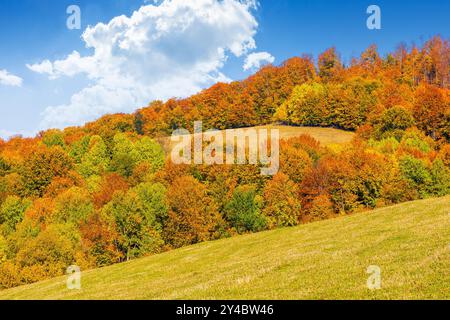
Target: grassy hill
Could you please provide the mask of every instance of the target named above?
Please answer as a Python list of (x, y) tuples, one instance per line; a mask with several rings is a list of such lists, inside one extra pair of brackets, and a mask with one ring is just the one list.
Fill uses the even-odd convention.
[(274, 125), (270, 126), (259, 126), (253, 128), (260, 129), (278, 129), (280, 132), (280, 138), (286, 139), (299, 136), (303, 134), (307, 134), (318, 140), (322, 145), (341, 144), (346, 143), (351, 141), (354, 136), (353, 132), (346, 131), (332, 128), (314, 127), (299, 127), (291, 126)]
[[(257, 126), (249, 128), (242, 128), (245, 129), (253, 129), (257, 130), (264, 129), (268, 129), (269, 131), (273, 129), (278, 129), (280, 134), (280, 139), (286, 139), (296, 137), (305, 134), (309, 135), (318, 141), (325, 146), (341, 145), (350, 142), (353, 138), (355, 134), (352, 132), (337, 129), (333, 128), (313, 127), (300, 127), (280, 125), (269, 125), (265, 126)], [(157, 139), (159, 143), (161, 143), (166, 151), (171, 151), (174, 144), (171, 142), (169, 137), (166, 137)], [(191, 139), (195, 136), (191, 134)]]
[[(450, 299), (450, 197), (413, 202), (316, 223), (195, 245), (170, 252), (100, 269), (82, 272), (82, 290), (67, 290), (65, 284), (66, 278), (62, 277), (31, 285), (0, 291), (0, 299), (318, 299)], [(382, 289), (373, 291), (368, 290), (366, 285), (368, 276), (366, 272), (369, 265), (378, 265), (382, 271)]]

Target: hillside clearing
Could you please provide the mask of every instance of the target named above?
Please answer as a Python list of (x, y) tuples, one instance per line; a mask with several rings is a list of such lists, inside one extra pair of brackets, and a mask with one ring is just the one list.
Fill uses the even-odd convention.
[[(0, 292), (0, 299), (446, 299), (450, 298), (450, 196), (442, 198), (417, 201), (377, 210), (291, 228), (281, 229), (200, 244), (137, 260), (100, 269), (82, 272), (82, 290), (68, 290), (65, 283), (66, 276)], [(382, 273), (382, 289), (370, 291), (367, 287), (367, 268), (371, 265), (380, 266)]]
[[(278, 129), (280, 134), (280, 139), (287, 139), (304, 135), (309, 135), (318, 141), (324, 146), (339, 145), (345, 144), (350, 142), (353, 138), (355, 134), (351, 132), (333, 128), (313, 127), (302, 127), (279, 125), (268, 125), (266, 126), (258, 126), (247, 128), (241, 128), (244, 130), (250, 129), (254, 129), (258, 132), (258, 130), (263, 129), (268, 129), (269, 131), (273, 129)], [(162, 144), (166, 152), (172, 150), (174, 143), (170, 141), (170, 137), (165, 137), (163, 138), (157, 138), (158, 142)], [(195, 136), (191, 134), (192, 139)]]

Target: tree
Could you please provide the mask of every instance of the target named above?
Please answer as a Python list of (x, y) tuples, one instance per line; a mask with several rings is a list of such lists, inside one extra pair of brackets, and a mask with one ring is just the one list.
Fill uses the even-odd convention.
[(0, 265), (4, 263), (7, 259), (7, 242), (5, 238), (0, 233)]
[(376, 74), (380, 69), (381, 67), (382, 61), (378, 53), (378, 49), (376, 45), (372, 44), (374, 45), (371, 45), (362, 53), (359, 61), (359, 65), (367, 72), (372, 74)]
[(40, 148), (26, 159), (22, 171), (22, 179), (24, 187), (24, 191), (25, 195), (41, 197), (45, 192), (46, 188), (51, 184), (53, 178), (66, 176), (72, 167), (72, 161), (61, 147), (57, 146), (52, 148), (42, 147)]
[(136, 191), (132, 189), (126, 192), (117, 192), (110, 203), (103, 208), (103, 215), (113, 217), (116, 228), (120, 236), (118, 246), (126, 260), (139, 257), (148, 254), (160, 252), (164, 244), (159, 231), (155, 222), (155, 218), (150, 216), (149, 212)]
[(169, 244), (175, 248), (200, 242), (209, 240), (215, 237), (216, 230), (219, 225), (223, 223), (221, 218), (217, 210), (217, 206), (213, 199), (208, 195), (206, 187), (191, 177), (184, 176), (176, 179), (169, 188), (167, 194), (167, 198), (169, 205), (168, 219), (164, 229), (164, 237)]
[(433, 181), (431, 174), (423, 160), (414, 158), (414, 157), (408, 155), (401, 158), (400, 161), (400, 167), (401, 173), (405, 179), (407, 179), (409, 183), (411, 183), (418, 192), (421, 197), (425, 197), (429, 195), (428, 191)]
[(168, 218), (168, 204), (166, 198), (167, 189), (160, 183), (142, 183), (134, 189), (138, 195), (143, 207), (143, 212), (147, 221), (148, 221), (153, 228), (159, 232), (161, 232)]
[(88, 217), (87, 221), (81, 224), (80, 229), (83, 247), (90, 254), (88, 255), (95, 259), (95, 265), (99, 267), (105, 266), (122, 261), (123, 261), (124, 256), (119, 247), (121, 240), (114, 221), (112, 217), (108, 217), (98, 212), (95, 212)]
[(92, 136), (89, 141), (88, 149), (81, 159), (81, 163), (76, 167), (78, 167), (78, 171), (85, 179), (93, 175), (100, 175), (105, 172), (109, 166), (110, 160), (110, 156), (107, 149), (106, 145), (103, 140), (100, 136)]
[(403, 135), (404, 131), (414, 125), (414, 119), (410, 113), (404, 108), (400, 106), (396, 106), (389, 109), (384, 112), (375, 127), (376, 129), (376, 134), (378, 139), (383, 138), (387, 138), (391, 136), (395, 137), (399, 142)]
[(3, 177), (9, 173), (10, 173), (11, 169), (11, 167), (6, 160), (2, 157), (0, 157), (0, 177)]
[(164, 150), (161, 145), (154, 140), (147, 137), (143, 137), (142, 139), (138, 140), (135, 144), (135, 148), (138, 155), (137, 160), (137, 165), (145, 162), (151, 164), (151, 172), (154, 173), (159, 170), (164, 166), (165, 156)]
[(116, 173), (109, 173), (102, 177), (102, 181), (100, 183), (99, 190), (93, 194), (93, 201), (96, 208), (101, 208), (105, 205), (111, 201), (116, 191), (125, 191), (129, 189), (129, 185), (125, 179), (120, 175)]
[(326, 105), (327, 97), (326, 99), (327, 94), (326, 87), (319, 83), (308, 83), (295, 87), (289, 99), (280, 107), (275, 115), (275, 119), (295, 125), (314, 126), (325, 126), (329, 125), (329, 119), (330, 115)]
[(319, 55), (318, 62), (319, 71), (319, 75), (322, 79), (326, 81), (333, 80), (338, 80), (339, 76), (343, 69), (343, 65), (342, 64), (339, 56), (337, 52), (336, 53), (336, 48), (333, 47), (326, 50), (326, 51)]
[(444, 136), (445, 132), (450, 125), (450, 100), (446, 100), (441, 89), (428, 85), (420, 85), (416, 91), (415, 96), (415, 100), (413, 114), (419, 128), (436, 140)]
[(134, 116), (134, 126), (135, 130), (138, 135), (143, 135), (144, 133), (144, 121), (143, 116), (140, 112), (136, 112)]
[(272, 180), (268, 182), (264, 190), (264, 208), (262, 212), (267, 219), (269, 229), (270, 228), (294, 226), (298, 224), (301, 213), (301, 203), (299, 197), (299, 191), (297, 186), (294, 182), (290, 180), (288, 176), (282, 173), (279, 173), (274, 176)]
[(303, 221), (308, 222), (312, 222), (319, 221), (331, 218), (335, 216), (333, 208), (333, 203), (331, 200), (330, 196), (326, 194), (321, 194), (323, 195), (319, 195), (312, 200), (310, 207), (307, 214), (303, 215)]
[(79, 226), (81, 223), (86, 222), (89, 215), (93, 212), (94, 208), (91, 197), (87, 190), (77, 187), (73, 187), (64, 192), (55, 198), (55, 219), (60, 223), (72, 223)]
[(30, 207), (26, 210), (25, 215), (25, 219), (32, 222), (34, 225), (38, 225), (40, 229), (45, 229), (46, 226), (54, 222), (55, 222), (55, 206), (53, 198), (39, 198), (34, 201)]
[(378, 81), (360, 78), (356, 78), (337, 84), (328, 84), (328, 105), (331, 110), (330, 123), (333, 125), (346, 130), (354, 130), (366, 122), (368, 114), (375, 108), (378, 102), (375, 94), (374, 93), (380, 84)]
[(88, 268), (89, 264), (81, 252), (80, 241), (80, 237), (77, 231), (72, 225), (58, 224), (49, 226), (36, 237), (31, 239), (23, 246), (19, 250), (14, 260), (16, 265), (20, 271), (21, 283), (31, 283), (51, 277), (59, 276), (64, 274), (68, 266), (75, 264), (83, 268)]
[(134, 169), (140, 164), (144, 162), (151, 164), (151, 172), (154, 173), (163, 167), (164, 163), (164, 156), (165, 156), (163, 148), (156, 142), (148, 137), (144, 137), (134, 143), (124, 134), (119, 134), (114, 137), (114, 145), (110, 170), (118, 173), (125, 177), (130, 177), (133, 173)]
[(262, 215), (261, 210), (263, 204), (263, 200), (261, 196), (257, 194), (254, 186), (244, 185), (236, 188), (231, 199), (225, 207), (225, 215), (227, 220), (236, 231), (241, 234), (247, 232), (255, 232), (263, 230), (266, 228), (267, 222), (264, 216)]
[(297, 183), (301, 182), (307, 169), (312, 166), (313, 162), (308, 153), (301, 148), (297, 148), (286, 141), (282, 141), (280, 145), (281, 145), (280, 160), (280, 171), (285, 174), (293, 181)]
[(446, 167), (450, 168), (450, 144), (446, 143), (448, 144), (443, 145), (440, 150), (438, 155), (438, 159), (440, 159)]
[(16, 196), (8, 196), (1, 206), (0, 211), (0, 220), (1, 230), (4, 235), (8, 235), (12, 233), (16, 230), (16, 225), (22, 221), (26, 210), (32, 202), (26, 199), (22, 199)]
[(44, 197), (54, 198), (63, 192), (71, 188), (76, 186), (80, 187), (84, 186), (84, 180), (77, 172), (72, 170), (72, 171), (68, 172), (66, 176), (62, 177), (55, 177), (47, 188)]
[(45, 132), (41, 133), (42, 139), (42, 141), (47, 147), (58, 146), (65, 148), (66, 145), (64, 139), (63, 134), (60, 130), (54, 129), (53, 130), (49, 130)]
[(437, 196), (444, 196), (450, 193), (450, 169), (444, 165), (443, 161), (437, 158), (433, 163), (431, 169), (431, 177), (433, 182), (430, 186), (430, 194)]
[(110, 170), (116, 172), (125, 177), (131, 176), (134, 168), (138, 161), (139, 154), (138, 153), (130, 139), (123, 133), (120, 133), (114, 136), (114, 145), (112, 153), (112, 159), (110, 165)]

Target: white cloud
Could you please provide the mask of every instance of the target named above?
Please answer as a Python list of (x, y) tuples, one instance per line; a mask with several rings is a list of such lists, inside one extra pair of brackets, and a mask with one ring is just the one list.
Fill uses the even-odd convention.
[(26, 63), (27, 68), (28, 68), (33, 71), (38, 73), (45, 74), (53, 75), (53, 67), (52, 63), (48, 60), (44, 60), (43, 62), (36, 64), (31, 65), (27, 64)]
[(247, 56), (243, 67), (244, 70), (255, 69), (259, 69), (264, 63), (270, 63), (268, 64), (274, 63), (275, 59), (272, 55), (267, 52), (259, 52), (255, 53), (252, 53)]
[(8, 130), (0, 129), (0, 139), (7, 140), (11, 138), (12, 137), (18, 136), (31, 137), (36, 135), (38, 133), (36, 132), (25, 130), (21, 130), (13, 132)]
[(23, 82), (23, 79), (17, 76), (12, 74), (5, 70), (0, 70), (0, 85), (13, 86), (21, 87)]
[(0, 139), (2, 139), (7, 140), (12, 134), (11, 132), (6, 130), (0, 129)]
[(256, 48), (254, 37), (258, 25), (252, 11), (256, 6), (255, 0), (165, 0), (159, 5), (148, 4), (143, 6), (129, 17), (121, 16), (116, 17), (106, 24), (100, 23), (85, 30), (82, 37), (86, 47), (93, 49), (93, 55), (82, 56), (76, 50), (62, 60), (53, 61), (47, 60), (37, 64), (27, 65), (29, 69), (55, 79), (63, 76), (86, 75), (92, 82), (90, 86), (73, 95), (67, 104), (48, 107), (43, 114), (42, 128), (76, 125), (96, 118), (106, 113), (119, 112), (129, 112), (148, 103), (154, 99), (166, 99), (174, 96), (181, 97), (192, 94), (218, 81), (230, 81), (221, 71), (230, 54), (240, 57)]

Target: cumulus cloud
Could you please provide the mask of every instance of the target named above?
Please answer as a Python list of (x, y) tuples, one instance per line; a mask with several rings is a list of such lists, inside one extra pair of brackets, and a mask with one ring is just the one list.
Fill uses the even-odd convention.
[(266, 63), (272, 64), (275, 60), (275, 59), (270, 53), (266, 52), (259, 52), (255, 53), (252, 53), (247, 56), (243, 67), (244, 70), (257, 69), (258, 69), (263, 65)]
[(239, 57), (244, 56), (257, 47), (254, 38), (258, 25), (252, 11), (256, 6), (255, 0), (166, 0), (158, 5), (152, 4), (144, 5), (130, 16), (117, 16), (107, 23), (100, 23), (85, 30), (81, 37), (87, 48), (93, 49), (93, 54), (84, 56), (75, 50), (64, 59), (55, 61), (45, 60), (36, 64), (26, 65), (29, 69), (54, 79), (84, 74), (91, 80), (91, 84), (74, 95), (67, 104), (48, 107), (43, 114), (42, 128), (78, 125), (107, 113), (118, 112), (129, 112), (155, 99), (163, 99), (188, 96), (218, 81), (230, 81), (221, 71), (229, 55)]
[(23, 79), (17, 76), (10, 73), (6, 70), (0, 70), (0, 85), (12, 86), (21, 87), (23, 82)]

